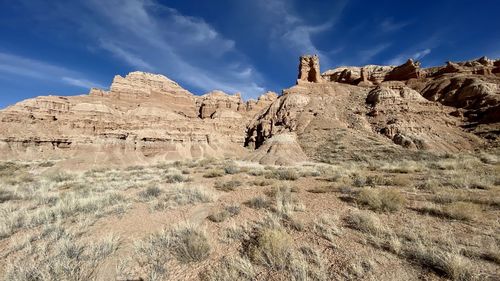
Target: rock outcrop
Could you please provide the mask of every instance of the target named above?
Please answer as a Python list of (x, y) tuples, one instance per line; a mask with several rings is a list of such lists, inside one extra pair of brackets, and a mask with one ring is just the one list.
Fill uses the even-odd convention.
[(194, 95), (175, 82), (161, 75), (133, 71), (124, 77), (116, 76), (109, 90), (93, 89), (86, 95), (66, 97), (46, 96), (25, 100), (0, 111), (0, 158), (37, 159), (43, 158), (66, 159), (63, 165), (126, 164), (176, 159), (211, 157), (239, 157), (267, 164), (286, 165), (311, 159), (329, 162), (348, 159), (367, 159), (378, 157), (408, 157), (423, 149), (444, 152), (471, 150), (486, 146), (498, 146), (500, 127), (500, 62), (482, 58), (472, 61), (448, 64), (441, 67), (421, 68), (419, 63), (409, 60), (401, 66), (386, 66), (340, 67), (321, 74), (317, 55), (300, 57), (297, 85), (283, 91), (282, 96), (272, 92), (265, 93), (256, 100), (243, 101), (239, 94), (229, 95), (220, 91), (213, 91), (201, 96)]
[(319, 57), (316, 55), (308, 56), (301, 56), (299, 66), (299, 71), (297, 83), (306, 82), (311, 82), (316, 83), (322, 81), (319, 62)]
[[(441, 69), (421, 69), (419, 63), (409, 60), (399, 67), (387, 66), (343, 67), (327, 71), (322, 75), (324, 79), (316, 83), (301, 83), (291, 88), (284, 90), (282, 95), (265, 111), (255, 117), (249, 125), (245, 145), (256, 150), (256, 158), (265, 163), (281, 162), (281, 154), (304, 155), (315, 160), (328, 161), (337, 158), (363, 159), (391, 153), (406, 157), (411, 154), (401, 152), (401, 149), (413, 151), (424, 150), (451, 152), (470, 150), (489, 144), (499, 145), (496, 141), (474, 132), (470, 127), (477, 126), (477, 118), (473, 120), (466, 114), (457, 114), (457, 108), (469, 108), (480, 109), (483, 115), (482, 123), (491, 122), (498, 127), (498, 108), (494, 109), (498, 104), (498, 88), (499, 82), (495, 76), (488, 76), (484, 79), (476, 78), (470, 81), (470, 75), (477, 75), (480, 66), (490, 67), (495, 64), (488, 61), (459, 64), (465, 67), (474, 67), (475, 71), (466, 73), (465, 81), (454, 82), (457, 77), (446, 74), (438, 77), (434, 74)], [(276, 144), (275, 139), (286, 139), (291, 141)], [(303, 69), (304, 59), (300, 59), (299, 69)], [(454, 86), (446, 85), (440, 83), (450, 83)]]
[(207, 157), (241, 156), (247, 152), (243, 148), (246, 125), (255, 113), (273, 101), (272, 95), (266, 95), (253, 105), (243, 102), (239, 95), (227, 95), (221, 92), (214, 92), (201, 96), (195, 96), (165, 76), (140, 72), (133, 72), (124, 77), (116, 76), (109, 90), (91, 89), (88, 95), (65, 97), (46, 96), (27, 100), (0, 111), (0, 153), (3, 158), (58, 158), (71, 159), (75, 162), (115, 163), (120, 164), (161, 160)]

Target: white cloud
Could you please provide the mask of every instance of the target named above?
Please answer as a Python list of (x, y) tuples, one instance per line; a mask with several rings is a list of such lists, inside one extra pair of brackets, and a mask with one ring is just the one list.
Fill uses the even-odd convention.
[(79, 87), (88, 89), (93, 88), (103, 88), (105, 87), (101, 85), (91, 81), (84, 79), (80, 79), (69, 77), (62, 77), (61, 80), (67, 84)]
[(405, 27), (411, 23), (409, 22), (393, 22), (395, 21), (391, 18), (385, 18), (380, 24), (380, 30), (383, 32), (392, 32), (397, 31)]
[(415, 60), (419, 60), (431, 53), (431, 49), (430, 48), (426, 48), (426, 49), (421, 50), (414, 53), (409, 53), (405, 52), (398, 55), (387, 61), (386, 64), (391, 65), (400, 65), (407, 61), (410, 58)]
[(292, 8), (287, 1), (281, 0), (261, 0), (257, 2), (262, 8), (263, 17), (266, 16), (270, 27), (270, 39), (272, 47), (281, 52), (286, 49), (295, 56), (305, 54), (318, 54), (324, 64), (329, 65), (329, 52), (321, 50), (314, 44), (313, 40), (314, 36), (333, 28), (348, 1), (340, 1), (336, 2), (337, 8), (331, 12), (328, 20), (320, 24), (313, 24), (307, 23), (305, 19), (301, 18)]
[(431, 53), (431, 49), (427, 48), (428, 49), (425, 49), (421, 51), (417, 52), (414, 54), (413, 54), (412, 58), (416, 60), (420, 59), (426, 56)]
[(6, 73), (11, 75), (27, 77), (33, 79), (61, 82), (82, 88), (88, 89), (92, 87), (98, 87), (103, 88), (103, 86), (98, 83), (82, 78), (82, 74), (72, 70), (45, 62), (33, 59), (6, 53), (0, 53), (0, 72)]
[[(245, 98), (255, 97), (263, 93), (265, 89), (260, 85), (265, 82), (260, 74), (236, 48), (233, 40), (224, 37), (203, 19), (185, 15), (154, 0), (112, 0), (104, 1), (92, 0), (83, 3), (85, 9), (78, 9), (73, 5), (67, 4), (64, 8), (66, 19), (76, 25), (88, 36), (98, 43), (98, 47), (111, 53), (116, 58), (128, 64), (136, 70), (152, 71), (161, 73), (181, 83), (206, 91), (218, 89), (228, 92), (241, 92)], [(85, 18), (94, 18), (93, 22), (81, 20)], [(82, 14), (82, 11), (94, 11), (88, 15)]]
[(369, 62), (376, 56), (392, 45), (389, 43), (384, 43), (372, 47), (372, 48), (367, 49), (363, 50), (358, 53), (359, 58), (358, 61), (361, 64), (367, 63)]
[(153, 67), (148, 63), (144, 61), (144, 60), (128, 51), (125, 50), (119, 47), (112, 43), (101, 40), (99, 47), (100, 45), (100, 47), (109, 51), (115, 56), (118, 58), (122, 59), (126, 62), (132, 66), (136, 67), (139, 70), (143, 70), (150, 71), (154, 70), (154, 67)]

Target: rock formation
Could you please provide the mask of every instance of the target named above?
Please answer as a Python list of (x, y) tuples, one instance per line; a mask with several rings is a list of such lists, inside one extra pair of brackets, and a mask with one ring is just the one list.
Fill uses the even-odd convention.
[[(278, 151), (283, 150), (282, 154), (302, 155), (301, 151), (310, 158), (326, 161), (337, 157), (363, 159), (369, 156), (375, 157), (386, 154), (390, 151), (401, 154), (397, 147), (416, 151), (420, 149), (451, 152), (474, 149), (487, 144), (498, 145), (498, 125), (500, 121), (498, 104), (500, 80), (485, 69), (493, 69), (494, 62), (484, 59), (459, 64), (460, 69), (452, 74), (436, 74), (448, 67), (425, 69), (421, 69), (419, 63), (409, 60), (399, 67), (387, 66), (344, 67), (323, 72), (323, 83), (301, 83), (289, 89), (284, 90), (282, 95), (265, 111), (253, 119), (247, 130), (246, 147), (257, 149), (258, 160), (268, 163), (283, 161)], [(299, 69), (304, 69), (310, 59), (310, 57), (300, 59)], [(457, 108), (472, 109), (474, 113), (457, 114)], [(282, 135), (286, 135), (288, 142), (276, 142)], [(267, 157), (263, 156), (263, 151), (268, 151)], [(485, 140), (485, 132), (491, 132)], [(488, 130), (483, 124), (491, 125)], [(299, 78), (304, 76), (301, 71)], [(480, 127), (480, 131), (473, 130)]]
[(210, 157), (222, 157), (228, 155), (241, 155), (246, 152), (243, 147), (246, 124), (256, 112), (262, 109), (273, 101), (272, 95), (267, 95), (252, 105), (242, 101), (239, 95), (229, 96), (219, 91), (215, 91), (202, 96), (195, 96), (165, 76), (139, 72), (133, 72), (124, 77), (116, 76), (109, 90), (91, 89), (88, 95), (65, 97), (46, 96), (27, 100), (0, 111), (0, 153), (3, 158), (69, 158), (83, 162), (124, 163), (158, 160)]
[(301, 56), (299, 66), (299, 71), (297, 83), (304, 82), (311, 82), (316, 83), (322, 81), (319, 62), (319, 57), (316, 55), (311, 56), (307, 55), (308, 56)]
[(320, 74), (318, 55), (300, 57), (297, 85), (283, 91), (282, 96), (272, 92), (265, 93), (256, 100), (243, 101), (239, 94), (229, 95), (220, 91), (213, 91), (198, 97), (165, 76), (134, 71), (123, 77), (116, 75), (109, 90), (93, 89), (86, 95), (68, 97), (46, 96), (25, 100), (0, 111), (0, 154), (3, 159), (37, 159), (41, 158), (64, 159), (73, 165), (104, 164), (125, 164), (177, 159), (208, 157), (241, 157), (267, 164), (290, 164), (311, 159), (330, 161), (342, 159), (364, 159), (368, 157), (385, 157), (391, 153), (396, 157), (405, 157), (422, 149), (443, 152), (471, 150), (488, 145), (497, 147), (500, 128), (500, 62), (482, 58), (468, 62), (450, 63), (441, 67), (421, 68), (419, 63), (409, 60), (401, 66), (387, 66), (339, 67)]

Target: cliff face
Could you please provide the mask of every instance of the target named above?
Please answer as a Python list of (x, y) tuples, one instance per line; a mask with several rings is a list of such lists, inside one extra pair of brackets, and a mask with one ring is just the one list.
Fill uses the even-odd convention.
[[(269, 163), (283, 162), (283, 155), (304, 155), (319, 160), (342, 158), (364, 159), (368, 156), (381, 157), (389, 151), (399, 156), (412, 151), (427, 150), (442, 152), (455, 152), (479, 148), (487, 145), (498, 146), (500, 82), (498, 71), (498, 62), (484, 58), (474, 61), (452, 64), (437, 68), (421, 69), (419, 63), (409, 60), (401, 66), (342, 67), (324, 72), (321, 79), (311, 79), (320, 69), (310, 67), (320, 62), (305, 63), (313, 58), (309, 56), (299, 62), (299, 79), (297, 85), (283, 91), (283, 95), (270, 105), (268, 109), (255, 117), (248, 127), (246, 145), (257, 150), (259, 160)], [(266, 154), (262, 151), (273, 151)]]
[(244, 103), (238, 95), (230, 96), (221, 92), (213, 92), (203, 96), (195, 96), (165, 76), (139, 72), (133, 72), (124, 77), (116, 76), (108, 92), (93, 88), (88, 95), (69, 97), (44, 96), (23, 101), (0, 112), (0, 152), (4, 158), (38, 158), (42, 157), (61, 158), (76, 157), (86, 161), (107, 162), (148, 161), (152, 159), (178, 159), (229, 155), (238, 156), (246, 151), (243, 147), (245, 128), (251, 116), (274, 100), (268, 99)]
[(340, 67), (320, 74), (318, 56), (305, 56), (300, 59), (297, 85), (283, 91), (282, 96), (269, 91), (256, 100), (243, 101), (239, 94), (229, 95), (220, 91), (213, 91), (201, 96), (195, 96), (165, 76), (135, 71), (124, 77), (115, 76), (109, 91), (93, 89), (86, 95), (67, 97), (47, 96), (26, 100), (0, 111), (0, 157), (4, 159), (15, 158), (27, 159), (54, 158), (68, 159), (80, 163), (110, 163), (125, 164), (165, 160), (207, 157), (241, 157), (269, 164), (288, 164), (309, 159), (362, 158), (370, 155), (383, 157), (389, 151), (401, 155), (424, 150), (447, 152), (470, 150), (487, 146), (497, 146), (500, 129), (500, 62), (485, 58), (461, 63), (448, 63), (443, 67), (421, 68), (419, 63), (409, 60), (401, 66)]

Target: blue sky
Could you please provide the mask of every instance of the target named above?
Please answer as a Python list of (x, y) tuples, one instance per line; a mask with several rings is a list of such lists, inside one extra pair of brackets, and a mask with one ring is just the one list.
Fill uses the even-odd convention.
[(464, 60), (486, 55), (493, 58), (500, 58), (500, 21), (498, 17), (500, 1), (494, 0), (373, 1), (355, 0), (309, 0), (216, 0), (210, 1), (164, 0), (88, 0), (84, 1), (42, 0), (0, 0), (0, 108), (29, 97), (48, 94), (67, 95), (87, 93), (90, 87), (107, 88), (116, 74), (124, 75), (131, 71), (139, 70), (164, 74), (196, 94), (202, 94), (216, 88), (230, 93), (241, 92), (244, 98), (252, 98), (268, 90), (279, 91), (294, 84), (297, 73), (298, 56), (307, 53), (320, 55), (322, 71), (341, 65), (400, 64), (410, 57), (420, 60), (424, 66), (439, 65), (448, 60)]

